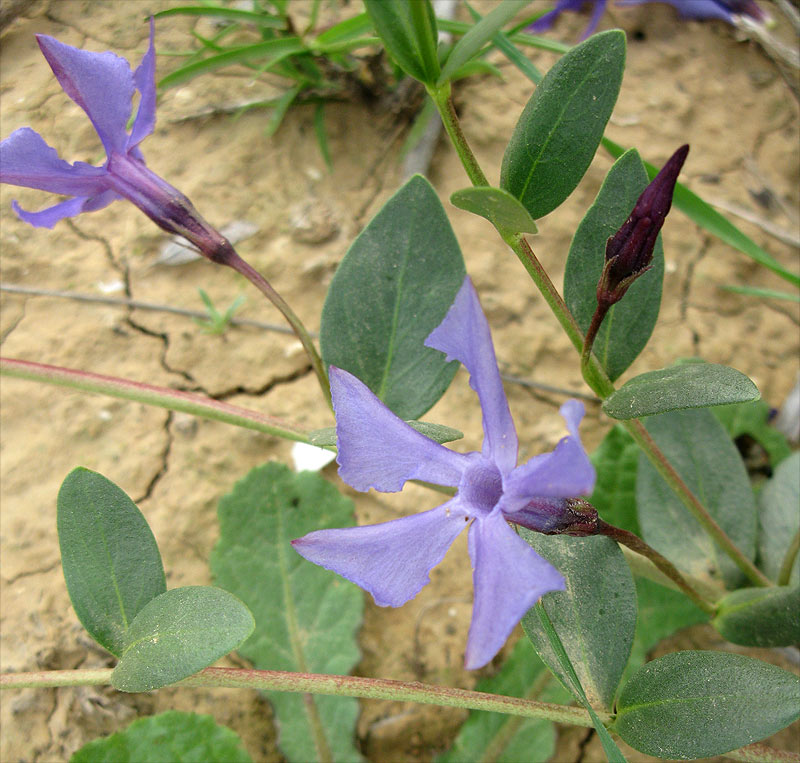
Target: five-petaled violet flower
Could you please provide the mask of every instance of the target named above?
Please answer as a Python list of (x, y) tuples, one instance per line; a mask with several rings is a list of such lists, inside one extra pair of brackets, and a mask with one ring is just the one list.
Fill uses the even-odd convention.
[[(82, 162), (67, 163), (30, 127), (19, 128), (0, 144), (0, 182), (67, 195), (74, 197), (38, 212), (23, 211), (15, 200), (12, 207), (20, 218), (34, 226), (51, 228), (61, 219), (100, 209), (118, 199), (128, 199), (163, 229), (186, 238), (211, 260), (228, 264), (235, 255), (229, 242), (202, 218), (187, 198), (146, 166), (138, 144), (154, 131), (156, 104), (154, 26), (151, 18), (149, 47), (139, 67), (133, 72), (126, 60), (110, 52), (94, 53), (66, 45), (47, 35), (36, 35), (39, 46), (65, 92), (89, 117), (105, 149), (107, 161), (99, 168)], [(130, 132), (126, 130), (132, 107), (132, 99), (136, 89), (140, 94), (139, 107)]]
[(468, 546), (474, 573), (474, 605), (465, 658), (467, 669), (481, 668), (498, 652), (519, 620), (545, 593), (565, 588), (562, 574), (534, 552), (509, 525), (508, 521), (545, 533), (592, 534), (592, 517), (575, 498), (592, 492), (596, 474), (579, 440), (578, 427), (584, 412), (582, 403), (571, 399), (560, 408), (569, 431), (552, 452), (535, 457), (517, 467), (517, 436), (502, 385), (487, 322), (471, 282), (467, 277), (442, 323), (431, 333), (424, 344), (464, 364), (482, 406), (484, 437), (482, 452), (457, 453), (427, 438), (392, 413), (362, 382), (344, 370), (330, 367), (331, 390), (336, 419), (339, 472), (343, 480), (358, 490), (400, 491), (407, 480), (415, 479), (457, 488), (456, 496), (433, 510), (377, 525), (316, 531), (292, 542), (294, 547), (304, 558), (340, 574), (370, 592), (378, 605), (398, 607), (413, 598), (429, 581), (429, 574), (465, 526), (469, 526)]

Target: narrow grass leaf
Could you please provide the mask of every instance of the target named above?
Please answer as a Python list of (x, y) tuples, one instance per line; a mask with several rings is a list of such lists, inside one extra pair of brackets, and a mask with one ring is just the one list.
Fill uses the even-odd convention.
[(72, 755), (69, 763), (97, 763), (101, 761), (111, 763), (190, 763), (250, 763), (252, 759), (237, 734), (229, 728), (217, 724), (212, 716), (188, 712), (169, 711), (138, 719), (123, 730), (106, 737), (89, 742)]
[(325, 363), (345, 369), (361, 380), (392, 410), (403, 419), (417, 419), (437, 401), (448, 387), (458, 367), (458, 363), (446, 363), (443, 354), (424, 346), (425, 339), (443, 319), (463, 281), (465, 270), (460, 249), (438, 197), (428, 181), (417, 174), (392, 196), (352, 244), (334, 275), (323, 307), (320, 334), (322, 356)]
[(252, 633), (255, 623), (245, 604), (223, 589), (205, 586), (188, 586), (169, 590), (154, 599), (141, 610), (133, 621), (128, 633), (128, 640), (120, 660), (112, 674), (111, 683), (118, 690), (128, 692), (145, 692), (175, 683), (205, 668), (240, 645)]
[(78, 618), (94, 640), (117, 656), (121, 655), (129, 637), (129, 630), (135, 617), (148, 603), (166, 591), (164, 569), (155, 539), (144, 517), (130, 498), (116, 485), (101, 475), (84, 468), (77, 468), (68, 475), (62, 484), (57, 498), (57, 523), (63, 570), (69, 595)]
[(629, 745), (644, 753), (663, 758), (695, 759), (719, 755), (760, 740), (782, 729), (800, 716), (800, 679), (781, 668), (741, 655), (721, 652), (684, 651), (670, 654), (650, 662), (638, 671), (624, 687), (619, 699), (617, 716), (613, 728)]
[[(348, 675), (360, 657), (356, 639), (363, 611), (363, 594), (357, 587), (334, 574), (301, 558), (292, 548), (289, 541), (313, 530), (353, 525), (353, 504), (316, 473), (306, 472), (295, 474), (283, 464), (269, 463), (253, 470), (235, 485), (233, 492), (222, 498), (219, 505), (220, 539), (210, 558), (215, 583), (238, 595), (255, 615), (256, 628), (250, 639), (237, 651), (257, 668)], [(311, 761), (322, 759), (347, 762), (361, 759), (353, 744), (359, 705), (354, 698), (311, 696), (277, 692), (268, 695), (275, 709), (279, 733), (278, 743), (288, 761)]]
[(270, 15), (264, 12), (247, 11), (242, 9), (228, 8), (217, 6), (182, 6), (168, 9), (153, 14), (155, 19), (177, 15), (204, 16), (228, 19), (229, 20), (249, 23), (262, 27), (281, 28), (285, 27), (285, 21), (279, 17)]

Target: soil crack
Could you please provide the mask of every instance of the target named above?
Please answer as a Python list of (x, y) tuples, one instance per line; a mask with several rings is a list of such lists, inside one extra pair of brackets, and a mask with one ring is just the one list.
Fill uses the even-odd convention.
[(310, 363), (305, 366), (297, 370), (281, 376), (274, 377), (261, 387), (252, 389), (243, 385), (239, 385), (230, 389), (214, 395), (208, 395), (217, 401), (224, 401), (234, 396), (241, 395), (256, 397), (262, 396), (268, 393), (276, 387), (293, 382), (308, 375), (313, 370)]
[(160, 467), (151, 479), (142, 495), (134, 499), (134, 503), (138, 504), (151, 498), (155, 489), (162, 477), (166, 474), (169, 464), (169, 458), (173, 442), (173, 435), (171, 429), (171, 425), (173, 421), (173, 412), (168, 410), (166, 419), (163, 427), (166, 437), (166, 443), (161, 455), (161, 463)]
[(12, 585), (21, 579), (51, 572), (55, 569), (60, 566), (61, 562), (58, 560), (45, 567), (37, 568), (30, 570), (26, 570), (19, 573), (10, 578), (4, 580), (5, 585)]

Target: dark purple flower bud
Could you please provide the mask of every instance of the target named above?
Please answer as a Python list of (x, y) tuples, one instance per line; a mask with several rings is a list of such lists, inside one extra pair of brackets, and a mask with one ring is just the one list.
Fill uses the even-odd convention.
[(536, 498), (507, 518), (514, 523), (547, 535), (563, 534), (575, 536), (587, 536), (597, 534), (598, 516), (596, 508), (581, 498)]
[(650, 268), (657, 238), (671, 205), (676, 182), (689, 150), (689, 145), (684, 145), (675, 152), (640, 196), (629, 217), (616, 234), (609, 238), (606, 245), (605, 266), (597, 290), (598, 306), (606, 309), (621, 299), (631, 284)]

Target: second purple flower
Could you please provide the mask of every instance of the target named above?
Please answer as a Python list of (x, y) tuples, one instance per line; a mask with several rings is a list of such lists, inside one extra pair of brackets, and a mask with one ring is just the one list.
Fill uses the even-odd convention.
[(551, 451), (516, 466), (518, 442), (496, 361), (488, 325), (470, 279), (466, 278), (448, 314), (424, 344), (446, 354), (448, 360), (459, 360), (471, 374), (471, 387), (478, 393), (483, 415), (484, 442), (481, 452), (457, 453), (425, 437), (389, 410), (360, 380), (342, 369), (330, 367), (331, 392), (336, 416), (339, 473), (343, 480), (360, 491), (398, 492), (411, 478), (457, 488), (456, 496), (435, 509), (374, 526), (315, 531), (292, 542), (295, 549), (306, 559), (334, 571), (370, 592), (379, 606), (400, 606), (416, 596), (428, 582), (430, 570), (441, 562), (448, 548), (464, 528), (469, 526), (469, 551), (474, 573), (474, 605), (465, 658), (467, 669), (481, 668), (494, 657), (524, 614), (547, 592), (564, 589), (564, 577), (518, 536), (508, 521), (545, 533), (568, 531), (575, 519), (574, 498), (591, 493), (596, 475), (579, 439), (578, 427), (584, 413), (583, 404), (571, 399), (560, 408), (570, 433)]

